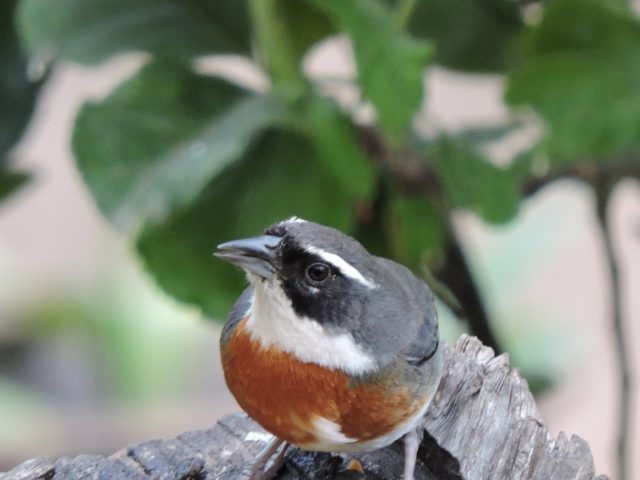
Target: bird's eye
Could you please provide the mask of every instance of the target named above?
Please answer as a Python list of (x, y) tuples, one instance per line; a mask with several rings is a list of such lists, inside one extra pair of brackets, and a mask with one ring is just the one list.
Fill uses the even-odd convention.
[(329, 266), (324, 263), (316, 262), (307, 267), (306, 274), (307, 278), (312, 282), (316, 284), (325, 281), (329, 277), (330, 271)]

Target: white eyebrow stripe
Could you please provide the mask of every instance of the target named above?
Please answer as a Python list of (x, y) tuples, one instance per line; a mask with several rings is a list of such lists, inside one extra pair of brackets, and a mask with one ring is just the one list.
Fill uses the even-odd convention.
[(279, 222), (278, 221), (278, 225), (284, 225), (294, 223), (308, 223), (308, 221), (302, 218), (295, 216), (293, 216)]
[(313, 246), (310, 246), (305, 248), (307, 252), (316, 255), (340, 270), (342, 274), (362, 284), (368, 288), (373, 289), (377, 287), (377, 285), (366, 278), (352, 265), (345, 261), (343, 258), (336, 254), (328, 252)]

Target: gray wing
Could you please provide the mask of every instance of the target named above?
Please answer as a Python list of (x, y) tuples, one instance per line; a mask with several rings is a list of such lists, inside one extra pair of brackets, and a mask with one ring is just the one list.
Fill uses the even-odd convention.
[(377, 261), (380, 268), (378, 274), (385, 277), (386, 281), (381, 283), (390, 290), (376, 295), (368, 308), (367, 316), (377, 319), (375, 325), (371, 325), (371, 329), (375, 328), (378, 333), (374, 335), (370, 330), (366, 335), (371, 349), (378, 358), (379, 362), (384, 364), (392, 361), (402, 354), (408, 362), (417, 366), (433, 356), (437, 350), (439, 342), (438, 321), (433, 294), (425, 283), (407, 268), (390, 260), (378, 257)]
[(237, 299), (232, 308), (223, 327), (220, 340), (220, 344), (223, 345), (228, 341), (239, 322), (245, 318), (250, 307), (253, 294), (253, 287), (250, 286), (244, 290), (238, 299)]
[(434, 297), (427, 285), (420, 281), (423, 284), (417, 287), (425, 292), (418, 294), (424, 297), (420, 299), (420, 311), (424, 313), (419, 321), (418, 329), (415, 340), (411, 342), (408, 348), (404, 353), (408, 362), (418, 366), (432, 357), (436, 352), (439, 345), (439, 336), (437, 311), (435, 307)]

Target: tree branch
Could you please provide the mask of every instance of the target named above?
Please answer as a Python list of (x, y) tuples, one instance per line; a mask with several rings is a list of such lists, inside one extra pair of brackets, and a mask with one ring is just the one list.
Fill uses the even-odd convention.
[(636, 155), (623, 159), (604, 159), (585, 164), (578, 164), (555, 170), (545, 175), (537, 176), (533, 176), (523, 183), (522, 190), (522, 194), (526, 197), (532, 196), (546, 186), (555, 181), (565, 179), (576, 179), (582, 181), (591, 185), (595, 185), (603, 175), (616, 180), (629, 177), (640, 179), (640, 164)]
[(298, 87), (307, 83), (297, 61), (292, 51), (292, 43), (288, 37), (288, 32), (282, 23), (281, 16), (278, 10), (278, 2), (274, 0), (249, 0), (249, 8), (256, 38), (256, 44), (259, 49), (259, 59), (266, 71), (270, 73), (274, 81), (274, 87), (278, 88), (284, 86), (288, 89), (293, 87), (293, 91), (297, 93)]
[(489, 346), (495, 351), (500, 353), (504, 351), (493, 330), (480, 294), (477, 288), (477, 283), (474, 279), (459, 241), (455, 232), (451, 229), (450, 240), (446, 248), (445, 259), (442, 267), (435, 272), (436, 279), (448, 286), (462, 308), (462, 312), (453, 312), (466, 320), (472, 333), (480, 339), (485, 345)]
[(616, 448), (618, 468), (618, 479), (623, 480), (628, 479), (628, 449), (630, 432), (629, 427), (631, 416), (631, 370), (624, 328), (622, 309), (623, 301), (619, 268), (615, 250), (611, 217), (609, 213), (609, 206), (616, 180), (607, 175), (602, 175), (594, 184), (597, 208), (597, 215), (601, 233), (604, 243), (611, 285), (612, 307), (612, 326), (619, 377), (620, 387), (620, 400)]

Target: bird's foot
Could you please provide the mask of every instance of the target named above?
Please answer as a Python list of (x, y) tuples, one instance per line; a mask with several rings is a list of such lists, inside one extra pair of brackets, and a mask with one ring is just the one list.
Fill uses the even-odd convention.
[[(269, 480), (273, 478), (282, 467), (285, 462), (285, 454), (290, 444), (274, 436), (260, 452), (251, 466), (248, 479), (251, 480)], [(270, 459), (271, 463), (267, 466)]]
[(351, 459), (347, 464), (345, 470), (347, 471), (351, 471), (356, 472), (362, 474), (364, 474), (364, 469), (360, 461), (356, 459)]

